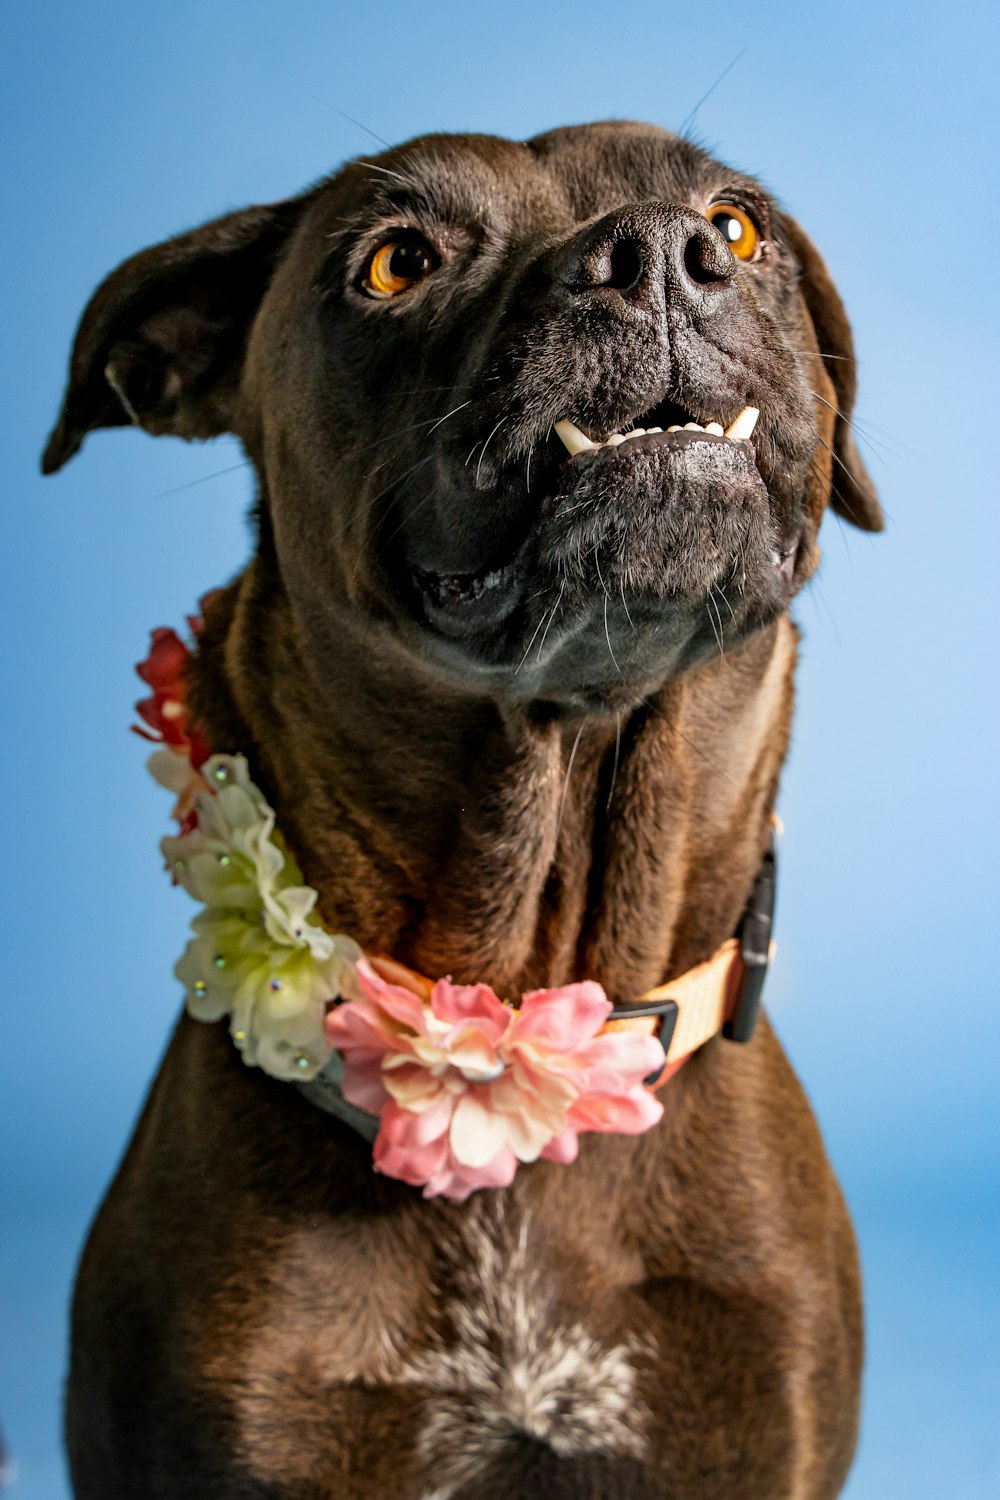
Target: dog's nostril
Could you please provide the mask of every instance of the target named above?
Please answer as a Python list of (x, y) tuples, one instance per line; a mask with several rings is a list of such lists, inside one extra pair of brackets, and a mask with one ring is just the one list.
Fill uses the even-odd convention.
[(641, 250), (637, 244), (630, 240), (618, 240), (611, 248), (608, 265), (608, 275), (605, 285), (613, 289), (622, 291), (629, 290), (641, 279), (645, 266), (645, 261)]
[(689, 237), (684, 248), (683, 257), (684, 268), (690, 280), (700, 285), (707, 285), (730, 280), (735, 270), (735, 262), (731, 252), (718, 233), (706, 234), (698, 230)]

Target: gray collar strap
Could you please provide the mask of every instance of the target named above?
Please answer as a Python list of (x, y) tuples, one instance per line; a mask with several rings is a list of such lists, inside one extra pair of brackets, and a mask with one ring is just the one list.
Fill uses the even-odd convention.
[(310, 1081), (297, 1084), (299, 1090), (310, 1103), (341, 1120), (352, 1128), (370, 1144), (374, 1144), (380, 1125), (379, 1119), (347, 1101), (343, 1094), (342, 1085), (344, 1071), (342, 1057), (335, 1050), (321, 1071)]

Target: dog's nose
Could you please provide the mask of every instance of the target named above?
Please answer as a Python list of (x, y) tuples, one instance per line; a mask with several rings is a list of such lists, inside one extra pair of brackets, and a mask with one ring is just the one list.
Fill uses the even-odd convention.
[(703, 304), (706, 296), (719, 297), (733, 291), (737, 262), (720, 233), (700, 214), (684, 206), (652, 201), (616, 210), (581, 231), (559, 249), (553, 269), (555, 280), (574, 296), (618, 298), (633, 306), (656, 312), (672, 301)]

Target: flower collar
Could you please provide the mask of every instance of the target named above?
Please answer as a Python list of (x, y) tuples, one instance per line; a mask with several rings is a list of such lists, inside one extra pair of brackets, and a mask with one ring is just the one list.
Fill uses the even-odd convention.
[[(174, 794), (178, 832), (160, 842), (172, 878), (202, 905), (176, 969), (191, 1016), (208, 1023), (228, 1017), (230, 1033), (245, 1062), (277, 1078), (305, 1084), (308, 1096), (374, 1140), (374, 1169), (458, 1202), (478, 1188), (508, 1186), (520, 1162), (574, 1160), (581, 1131), (639, 1134), (657, 1123), (663, 1110), (650, 1085), (671, 1076), (691, 1052), (733, 1019), (742, 993), (747, 950), (733, 939), (707, 963), (645, 997), (639, 1005), (615, 1012), (599, 983), (584, 982), (526, 993), (515, 1006), (502, 1001), (489, 986), (432, 981), (388, 959), (369, 956), (347, 935), (329, 933), (317, 915), (317, 892), (306, 883), (242, 754), (213, 754), (188, 713), (184, 678), (191, 652), (174, 630), (154, 630), (150, 654), (136, 669), (153, 694), (139, 703), (140, 734), (158, 745), (147, 763), (154, 778)], [(188, 618), (195, 637), (202, 621)]]

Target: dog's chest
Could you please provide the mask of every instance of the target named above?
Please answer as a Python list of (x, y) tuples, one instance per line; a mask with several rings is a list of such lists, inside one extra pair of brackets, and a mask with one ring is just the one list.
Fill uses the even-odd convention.
[[(614, 1315), (614, 1296), (590, 1307), (552, 1264), (553, 1245), (529, 1210), (485, 1194), (452, 1222), (456, 1233), (415, 1255), (413, 1244), (384, 1233), (345, 1236), (335, 1248), (298, 1236), (289, 1241), (260, 1322), (241, 1343), (241, 1369), (225, 1371), (235, 1389), (239, 1460), (264, 1480), (346, 1468), (377, 1491), (437, 1500), (458, 1496), (517, 1443), (537, 1442), (564, 1459), (592, 1455), (640, 1462), (646, 1452), (647, 1414), (639, 1393), (641, 1374), (654, 1355), (647, 1336), (629, 1331), (624, 1315)], [(387, 1468), (386, 1443), (398, 1460)], [(317, 1275), (317, 1254), (325, 1260), (325, 1273)]]

